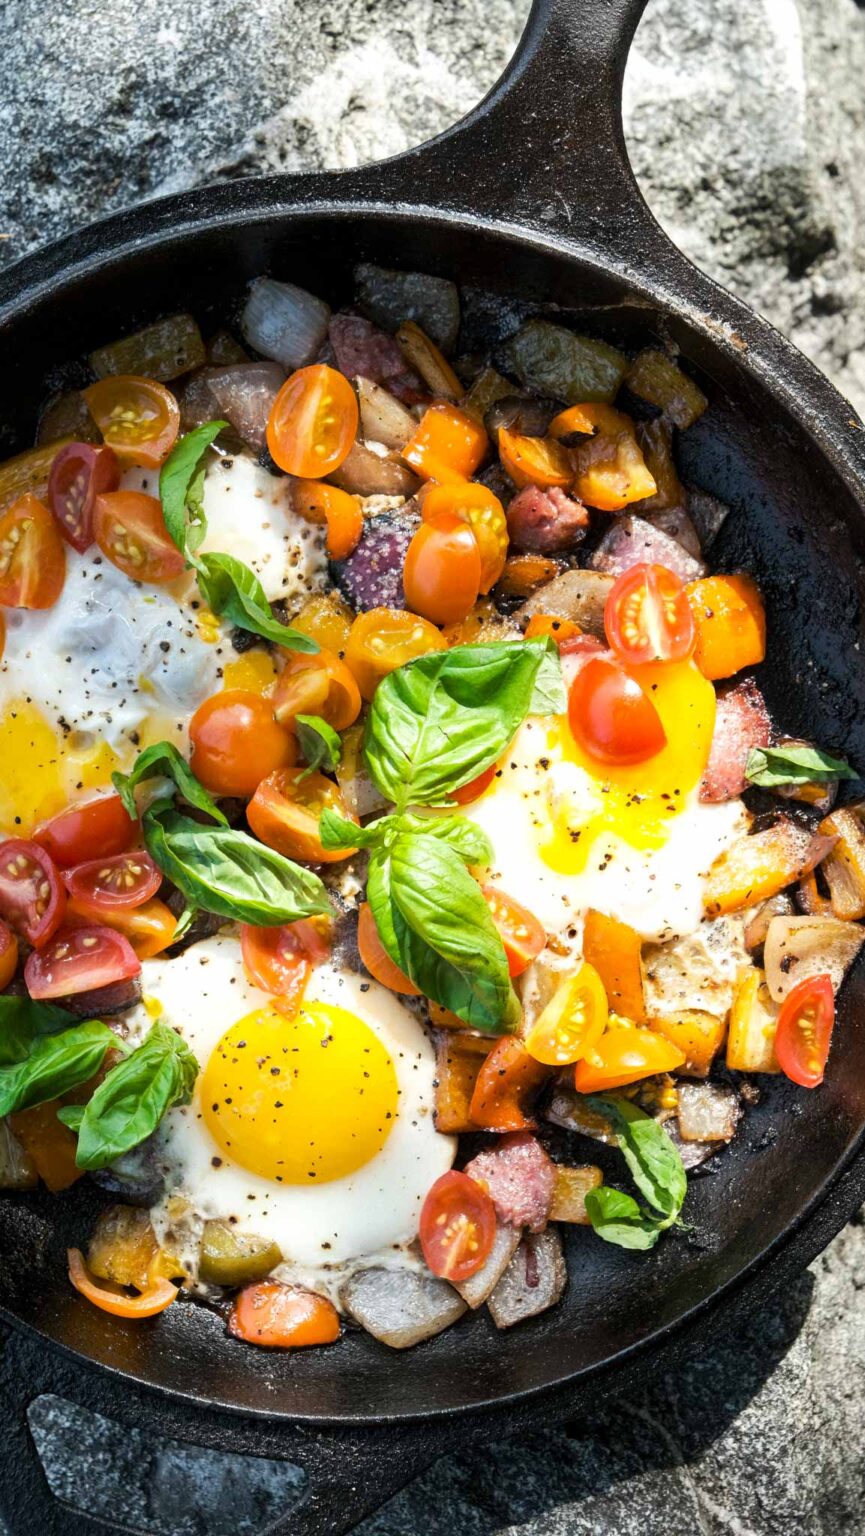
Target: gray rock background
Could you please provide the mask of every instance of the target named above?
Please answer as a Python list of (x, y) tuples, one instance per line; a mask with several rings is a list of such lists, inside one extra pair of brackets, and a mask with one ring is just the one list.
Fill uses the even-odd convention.
[[(512, 51), (529, 5), (520, 0), (173, 0), (6, 0), (0, 18), (0, 261), (12, 261), (34, 245), (144, 197), (222, 176), (352, 165), (400, 151), (456, 120), (491, 86)], [(865, 1331), (860, 1296), (865, 1274), (862, 1220), (852, 1224), (799, 1282), (735, 1334), (636, 1401), (619, 1403), (591, 1420), (516, 1444), (492, 1444), (446, 1459), (361, 1527), (365, 1536), (566, 1532), (573, 1536), (853, 1536), (865, 1530), (865, 1466), (860, 1449), (865, 1411)], [(626, 122), (634, 167), (654, 211), (689, 256), (779, 325), (865, 411), (865, 13), (861, 0), (652, 0), (637, 38), (626, 85)]]

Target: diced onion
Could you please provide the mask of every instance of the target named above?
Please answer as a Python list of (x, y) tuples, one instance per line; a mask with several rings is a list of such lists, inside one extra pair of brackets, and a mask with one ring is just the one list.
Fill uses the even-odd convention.
[(865, 940), (865, 930), (857, 924), (826, 915), (800, 917), (775, 917), (770, 923), (765, 940), (764, 957), (766, 980), (772, 998), (780, 1003), (795, 985), (811, 976), (824, 974), (829, 976), (836, 993)]
[(248, 344), (261, 354), (278, 362), (289, 372), (314, 360), (326, 336), (330, 315), (329, 305), (299, 287), (267, 278), (257, 278), (251, 285), (240, 323), (242, 333)]

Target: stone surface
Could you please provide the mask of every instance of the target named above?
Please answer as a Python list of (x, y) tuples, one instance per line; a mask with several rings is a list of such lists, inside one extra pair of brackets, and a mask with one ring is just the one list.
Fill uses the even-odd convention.
[[(528, 0), (175, 0), (171, 8), (148, 0), (5, 0), (0, 65), (0, 227), (3, 259), (146, 195), (261, 169), (346, 166), (398, 151), (453, 122), (485, 93), (514, 47)], [(362, 1527), (363, 1536), (530, 1534), (536, 1536), (853, 1536), (865, 1528), (865, 1471), (860, 1450), (865, 1396), (865, 1232), (857, 1221), (792, 1289), (671, 1379), (582, 1423), (516, 1444), (490, 1444), (444, 1460)], [(625, 113), (634, 167), (656, 215), (692, 258), (771, 318), (865, 409), (865, 93), (865, 9), (855, 0), (652, 0), (629, 66)]]

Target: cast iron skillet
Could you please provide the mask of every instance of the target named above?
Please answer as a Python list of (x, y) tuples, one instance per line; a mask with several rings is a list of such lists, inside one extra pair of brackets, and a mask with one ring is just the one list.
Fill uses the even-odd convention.
[[(693, 268), (669, 242), (644, 204), (627, 162), (620, 115), (621, 83), (629, 43), (646, 0), (536, 0), (516, 58), (486, 101), (455, 129), (411, 154), (357, 172), (239, 182), (153, 203), (111, 219), (21, 262), (0, 281), (4, 450), (28, 444), (47, 374), (144, 319), (185, 307), (214, 322), (234, 309), (248, 279), (265, 271), (290, 278), (339, 303), (350, 295), (350, 268), (359, 259), (435, 272), (546, 308), (558, 306), (577, 323), (632, 348), (653, 336), (673, 339), (710, 395), (711, 409), (681, 443), (685, 476), (734, 507), (712, 558), (756, 573), (767, 599), (771, 653), (760, 680), (776, 718), (789, 732), (807, 734), (865, 764), (865, 652), (853, 649), (862, 638), (860, 553), (865, 525), (863, 426), (828, 383), (766, 324)], [(206, 1309), (179, 1304), (151, 1325), (110, 1323), (70, 1291), (62, 1251), (86, 1229), (88, 1195), (79, 1188), (63, 1200), (5, 1198), (0, 1204), (0, 1302), (5, 1317), (116, 1376), (118, 1411), (153, 1416), (153, 1399), (130, 1386), (135, 1382), (170, 1395), (157, 1417), (191, 1438), (296, 1457), (341, 1490), (337, 1503), (321, 1489), (292, 1529), (335, 1529), (383, 1496), (449, 1440), (429, 1419), (484, 1409), (520, 1426), (584, 1407), (665, 1352), (664, 1361), (714, 1323), (722, 1300), (750, 1304), (817, 1253), (865, 1197), (865, 1160), (859, 1146), (865, 1121), (865, 968), (846, 984), (828, 1081), (813, 1096), (773, 1079), (715, 1176), (694, 1182), (688, 1205), (691, 1235), (667, 1240), (646, 1260), (574, 1233), (569, 1288), (562, 1306), (504, 1336), (479, 1315), (409, 1354), (396, 1356), (362, 1335), (290, 1359), (241, 1346)], [(205, 1414), (205, 1405), (245, 1415), (243, 1423)], [(31, 1499), (42, 1485), (32, 1468), (22, 1472)], [(105, 1376), (87, 1399), (104, 1402)]]

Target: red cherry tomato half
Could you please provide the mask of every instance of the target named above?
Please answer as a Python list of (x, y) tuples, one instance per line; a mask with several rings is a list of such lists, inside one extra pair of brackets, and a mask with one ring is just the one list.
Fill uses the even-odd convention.
[(323, 936), (311, 921), (304, 919), (286, 925), (274, 927), (241, 926), (241, 952), (244, 969), (248, 978), (253, 984), (273, 996), (280, 1010), (293, 1015), (299, 1007), (312, 969), (327, 958), (330, 949)]
[(116, 491), (96, 496), (93, 523), (95, 539), (106, 558), (134, 580), (150, 584), (163, 584), (181, 575), (185, 568), (184, 557), (175, 545), (166, 528), (160, 501), (155, 497), (136, 491)]
[(463, 786), (453, 792), (451, 797), (458, 805), (465, 805), (473, 802), (483, 794), (493, 781), (497, 772), (497, 765), (493, 764), (483, 772)]
[(63, 879), (70, 896), (108, 913), (117, 908), (128, 909), (141, 905), (157, 892), (162, 882), (162, 874), (148, 853), (136, 850), (102, 858), (93, 859), (76, 865), (64, 872)]
[(62, 448), (53, 461), (48, 482), (48, 500), (50, 509), (64, 538), (79, 552), (85, 552), (93, 542), (93, 509), (97, 495), (115, 490), (119, 484), (120, 468), (116, 455), (110, 447), (74, 441)]
[(613, 662), (599, 656), (587, 662), (578, 673), (570, 688), (568, 710), (570, 727), (575, 740), (590, 757), (612, 765), (626, 765), (641, 762), (656, 755), (666, 744), (666, 735), (660, 718), (653, 704), (637, 683)]
[(0, 922), (0, 991), (4, 991), (14, 977), (17, 967), (19, 955), (18, 938), (6, 922)]
[(623, 573), (615, 582), (607, 598), (604, 616), (605, 631), (610, 646), (623, 661), (632, 664), (686, 659), (694, 648), (696, 638), (692, 612), (683, 584), (673, 572), (658, 564), (638, 564)]
[(791, 989), (781, 1007), (778, 1019), (775, 1043), (776, 1059), (789, 1080), (803, 1087), (814, 1088), (822, 1082), (830, 1047), (835, 1017), (834, 992), (830, 976), (823, 974), (806, 978)]
[(45, 947), (32, 953), (25, 964), (24, 977), (29, 994), (34, 999), (49, 999), (97, 989), (137, 976), (141, 970), (141, 964), (127, 938), (112, 929), (102, 926), (84, 926), (59, 932)]
[(50, 856), (33, 840), (11, 839), (0, 844), (0, 913), (10, 926), (37, 948), (47, 943), (62, 921), (66, 903), (66, 894), (58, 872)]
[(424, 1259), (433, 1274), (455, 1283), (464, 1281), (481, 1268), (492, 1248), (496, 1231), (496, 1217), (492, 1200), (484, 1188), (466, 1174), (452, 1170), (442, 1175), (429, 1190), (422, 1208), (420, 1220), (420, 1238)]
[(501, 937), (506, 953), (510, 976), (515, 977), (520, 976), (546, 946), (546, 934), (543, 927), (530, 911), (495, 885), (482, 885), (482, 891), (494, 923)]
[(26, 493), (15, 501), (0, 517), (0, 604), (11, 607), (40, 610), (51, 607), (58, 600), (64, 584), (66, 567), (65, 547), (56, 523), (47, 508), (32, 494)]
[(138, 823), (129, 817), (118, 794), (111, 793), (100, 795), (84, 802), (71, 804), (61, 812), (35, 829), (32, 839), (46, 850), (59, 868), (67, 868), (87, 860), (107, 858), (129, 849), (138, 832)]

